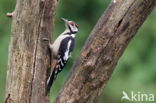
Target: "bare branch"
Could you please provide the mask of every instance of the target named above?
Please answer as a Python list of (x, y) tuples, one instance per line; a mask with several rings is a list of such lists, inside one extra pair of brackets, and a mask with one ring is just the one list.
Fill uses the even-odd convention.
[(131, 39), (132, 39), (139, 28), (153, 9), (156, 1), (154, 0), (113, 0), (94, 28), (89, 37), (85, 45), (80, 54), (80, 55), (73, 66), (72, 71), (68, 79), (59, 94), (55, 101), (55, 103), (96, 103), (97, 99), (101, 94), (104, 87), (111, 76), (112, 73), (119, 59), (120, 58)]

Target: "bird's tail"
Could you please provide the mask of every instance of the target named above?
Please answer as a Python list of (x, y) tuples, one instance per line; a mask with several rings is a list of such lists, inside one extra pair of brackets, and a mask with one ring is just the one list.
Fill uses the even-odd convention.
[(55, 76), (55, 71), (52, 71), (47, 81), (47, 87), (46, 94), (47, 96), (50, 92), (50, 90), (54, 81), (56, 77)]
[(66, 64), (67, 61), (63, 61), (60, 59), (58, 59), (58, 64), (57, 62), (56, 66), (51, 73), (47, 81), (47, 87), (46, 94), (48, 95), (52, 86), (53, 83), (56, 78), (58, 73), (62, 71), (62, 70)]

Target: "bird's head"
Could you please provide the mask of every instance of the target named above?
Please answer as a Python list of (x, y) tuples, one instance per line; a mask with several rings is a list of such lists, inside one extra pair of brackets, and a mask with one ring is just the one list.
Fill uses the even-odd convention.
[(67, 30), (72, 33), (77, 33), (78, 31), (78, 25), (73, 21), (69, 21), (66, 19), (62, 18), (62, 19), (65, 23), (66, 29)]

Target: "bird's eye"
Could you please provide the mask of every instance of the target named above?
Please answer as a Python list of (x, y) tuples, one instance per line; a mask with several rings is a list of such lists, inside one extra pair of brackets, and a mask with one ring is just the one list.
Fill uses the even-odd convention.
[(70, 25), (74, 26), (74, 24), (72, 24)]

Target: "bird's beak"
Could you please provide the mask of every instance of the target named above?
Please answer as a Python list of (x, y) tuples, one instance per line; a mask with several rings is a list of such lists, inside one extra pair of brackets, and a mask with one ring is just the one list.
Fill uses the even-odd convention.
[(60, 18), (66, 23), (68, 23), (68, 20), (63, 18)]

